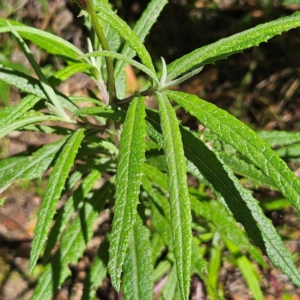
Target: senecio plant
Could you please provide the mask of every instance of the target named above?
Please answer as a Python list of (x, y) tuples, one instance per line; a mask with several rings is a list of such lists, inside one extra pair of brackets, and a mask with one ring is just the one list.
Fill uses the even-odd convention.
[[(107, 210), (113, 213), (111, 230), (107, 232), (87, 275), (82, 299), (93, 299), (104, 278), (108, 275), (116, 292), (122, 290), (125, 299), (153, 299), (154, 295), (163, 299), (189, 299), (191, 277), (196, 276), (212, 300), (221, 297), (217, 281), (224, 247), (230, 253), (232, 261), (239, 267), (255, 299), (263, 299), (256, 267), (250, 260), (255, 261), (261, 267), (267, 267), (263, 254), (296, 285), (300, 287), (300, 273), (276, 230), (251, 192), (242, 185), (235, 173), (258, 184), (279, 191), (295, 208), (300, 209), (300, 181), (271, 146), (286, 145), (300, 141), (300, 134), (283, 132), (258, 134), (227, 112), (195, 96), (170, 89), (200, 72), (204, 66), (266, 41), (283, 32), (300, 26), (300, 12), (255, 27), (195, 50), (167, 65), (162, 57), (162, 71), (156, 71), (149, 53), (142, 43), (168, 0), (152, 0), (133, 28), (121, 19), (105, 0), (77, 0), (91, 33), (87, 41), (89, 52), (85, 53), (58, 36), (12, 21), (0, 19), (0, 32), (11, 32), (30, 62), (38, 79), (12, 69), (0, 66), (0, 80), (19, 88), (25, 95), (18, 105), (0, 108), (0, 138), (15, 130), (39, 132), (59, 135), (59, 139), (31, 151), (4, 159), (0, 163), (0, 191), (17, 181), (38, 178), (49, 169), (49, 178), (37, 220), (30, 259), (30, 271), (34, 268), (41, 254), (44, 268), (31, 299), (51, 299), (71, 273), (68, 264), (77, 264), (93, 234), (93, 225), (100, 212)], [(86, 97), (67, 96), (57, 91), (55, 87), (77, 72), (83, 72), (96, 82), (101, 92), (101, 97), (94, 96)], [(65, 67), (48, 78), (43, 73), (24, 40), (30, 41), (50, 53), (65, 60)], [(227, 147), (214, 147), (213, 141), (208, 148), (205, 138), (181, 125), (175, 115), (179, 106), (197, 119), (205, 128), (208, 138), (219, 141)], [(130, 64), (148, 76), (148, 80), (143, 87), (132, 95), (127, 96), (124, 67)], [(157, 110), (145, 107), (146, 96), (155, 96), (158, 106)], [(198, 189), (188, 187), (187, 175), (197, 178), (200, 184)], [(62, 195), (69, 198), (57, 213), (56, 206)], [(107, 179), (99, 188), (93, 187), (102, 177)], [(208, 187), (214, 195), (214, 199), (205, 192)], [(82, 109), (81, 102), (90, 104)], [(210, 240), (209, 249), (203, 244)], [(132, 59), (137, 55), (140, 62)]]

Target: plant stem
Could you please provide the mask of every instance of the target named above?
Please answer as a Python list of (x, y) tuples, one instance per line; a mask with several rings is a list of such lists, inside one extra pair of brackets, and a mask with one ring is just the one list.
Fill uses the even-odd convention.
[[(86, 10), (90, 16), (91, 18), (91, 22), (96, 34), (99, 41), (103, 49), (103, 50), (110, 51), (106, 38), (96, 15), (93, 3), (93, 0), (87, 0), (86, 3)], [(114, 103), (116, 95), (114, 75), (113, 62), (112, 58), (108, 57), (105, 57), (107, 68), (108, 85), (109, 95), (109, 104), (111, 105)]]

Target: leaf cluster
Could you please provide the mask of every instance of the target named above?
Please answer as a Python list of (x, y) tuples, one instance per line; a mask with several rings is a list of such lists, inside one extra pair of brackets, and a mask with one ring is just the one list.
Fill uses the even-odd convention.
[[(300, 273), (277, 232), (250, 190), (246, 189), (237, 176), (245, 178), (255, 186), (263, 186), (280, 192), (284, 198), (300, 210), (300, 181), (281, 158), (299, 144), (299, 135), (295, 133), (275, 132), (256, 132), (227, 112), (196, 96), (168, 89), (201, 72), (203, 67), (266, 41), (275, 36), (300, 25), (300, 13), (266, 23), (195, 50), (167, 65), (162, 57), (162, 72), (156, 71), (150, 55), (144, 44), (145, 37), (168, 1), (152, 0), (133, 29), (117, 15), (106, 1), (78, 1), (91, 33), (91, 39), (88, 39), (89, 53), (83, 53), (73, 45), (57, 36), (16, 22), (0, 19), (0, 33), (9, 32), (14, 36), (34, 69), (37, 78), (6, 67), (0, 67), (0, 80), (19, 89), (26, 94), (20, 103), (0, 110), (0, 138), (15, 130), (34, 131), (61, 135), (60, 139), (27, 153), (3, 159), (0, 163), (0, 191), (17, 181), (37, 179), (50, 169), (47, 186), (37, 221), (30, 259), (30, 270), (33, 270), (42, 252), (45, 269), (37, 284), (32, 299), (50, 299), (71, 273), (68, 264), (75, 263), (82, 257), (87, 244), (93, 236), (93, 226), (99, 214), (107, 209), (113, 213), (111, 229), (106, 235), (91, 266), (84, 290), (84, 299), (95, 298), (97, 289), (108, 274), (115, 289), (123, 291), (125, 299), (154, 299), (154, 284), (166, 280), (160, 291), (161, 299), (189, 299), (191, 276), (196, 275), (204, 284), (211, 299), (218, 299), (218, 271), (222, 262), (222, 251), (226, 248), (230, 253), (231, 260), (239, 267), (255, 298), (263, 299), (256, 268), (250, 262), (248, 255), (262, 267), (267, 267), (262, 255), (266, 255), (295, 285), (300, 286)], [(56, 90), (57, 84), (82, 71), (97, 83), (102, 96), (80, 97), (63, 95)], [(232, 147), (234, 155), (216, 147), (211, 147), (196, 133), (181, 125), (177, 118), (174, 102), (197, 119), (212, 134), (220, 141)], [(34, 43), (52, 54), (64, 59), (66, 66), (48, 79), (44, 74), (24, 40)], [(125, 99), (126, 85), (124, 67), (129, 64), (145, 73), (150, 80), (138, 91)], [(159, 108), (153, 111), (145, 106), (146, 96), (155, 96)], [(191, 188), (186, 180), (192, 176), (199, 180), (199, 189)], [(68, 197), (65, 204), (58, 212), (55, 207), (62, 196)], [(81, 102), (89, 102), (92, 106), (81, 108)], [(204, 192), (207, 187), (215, 197)], [(59, 242), (58, 250), (51, 253)], [(275, 152), (271, 147), (280, 147)]]

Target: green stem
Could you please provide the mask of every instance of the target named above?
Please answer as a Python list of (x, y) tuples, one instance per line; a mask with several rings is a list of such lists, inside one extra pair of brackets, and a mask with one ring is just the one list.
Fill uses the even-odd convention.
[[(106, 38), (96, 15), (93, 3), (93, 0), (87, 0), (86, 3), (86, 10), (88, 14), (89, 14), (91, 18), (91, 22), (98, 39), (103, 49), (103, 50), (110, 51)], [(108, 85), (109, 95), (109, 103), (111, 106), (114, 102), (116, 96), (115, 85), (114, 75), (113, 62), (112, 58), (108, 57), (105, 57), (107, 68)]]

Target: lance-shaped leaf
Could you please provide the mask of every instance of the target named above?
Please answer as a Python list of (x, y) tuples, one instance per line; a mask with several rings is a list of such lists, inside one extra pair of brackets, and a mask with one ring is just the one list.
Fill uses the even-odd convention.
[(101, 174), (98, 170), (94, 169), (83, 181), (77, 188), (72, 195), (61, 209), (55, 221), (55, 223), (51, 230), (50, 234), (48, 236), (47, 245), (44, 252), (43, 259), (43, 263), (46, 264), (56, 243), (57, 243), (71, 216), (74, 211), (78, 210), (82, 206), (84, 202), (83, 201), (101, 175)]
[(32, 95), (27, 95), (29, 96), (24, 97), (21, 102), (20, 102), (16, 105), (12, 107), (8, 107), (10, 108), (9, 112), (5, 113), (2, 117), (0, 114), (0, 128), (7, 125), (12, 123), (15, 120), (22, 116), (38, 102), (40, 101), (40, 98), (36, 96)]
[(254, 166), (241, 159), (236, 156), (228, 154), (228, 153), (223, 152), (219, 154), (219, 156), (225, 164), (229, 165), (235, 173), (249, 179), (255, 186), (266, 186), (272, 189), (277, 189), (273, 182), (258, 169)]
[[(166, 197), (154, 188), (152, 186), (149, 180), (153, 180), (156, 184), (157, 183), (151, 172), (152, 167), (147, 164), (144, 164), (143, 172), (147, 175), (143, 177), (142, 184), (143, 189), (144, 189), (152, 200), (152, 204), (151, 225), (154, 231), (158, 232), (165, 245), (167, 245), (169, 251), (173, 252), (172, 235), (170, 211), (170, 205)], [(163, 187), (167, 189), (167, 179), (166, 182), (166, 187)], [(146, 176), (148, 177), (148, 181), (146, 177)]]
[[(41, 88), (38, 80), (21, 72), (12, 69), (6, 68), (0, 66), (0, 80), (1, 80), (20, 89), (21, 91), (29, 93), (37, 96), (44, 99), (48, 99), (47, 98), (44, 92)], [(56, 91), (56, 94), (63, 107), (67, 108), (68, 110), (72, 112), (78, 109), (67, 97)]]
[(142, 168), (145, 157), (145, 149), (146, 145), (145, 141), (146, 133), (144, 97), (140, 97), (133, 100), (129, 106), (126, 118), (121, 135), (116, 184), (115, 205), (115, 211), (112, 229), (110, 250), (110, 258), (108, 266), (113, 286), (119, 291), (120, 286), (120, 278), (128, 244), (132, 228), (135, 221), (136, 209), (138, 203), (142, 172)]
[(165, 248), (164, 242), (163, 241), (159, 234), (160, 233), (152, 233), (151, 237), (152, 255), (152, 261), (153, 265), (156, 265), (156, 262), (161, 255), (163, 251)]
[(170, 204), (171, 218), (174, 252), (176, 260), (177, 272), (178, 281), (183, 299), (189, 299), (191, 255), (191, 244), (192, 240), (191, 229), (191, 219), (190, 202), (187, 184), (187, 178), (183, 146), (179, 129), (179, 124), (175, 113), (167, 97), (161, 93), (156, 93), (161, 121), (164, 149), (166, 160), (170, 198)]
[[(290, 254), (284, 246), (279, 235), (269, 219), (266, 218), (259, 205), (258, 201), (252, 197), (251, 192), (242, 187), (238, 180), (234, 175), (228, 166), (224, 165), (214, 152), (208, 149), (201, 140), (197, 138), (185, 128), (181, 127), (182, 138), (184, 145), (185, 154), (188, 160), (188, 170), (202, 182), (208, 185), (216, 195), (219, 201), (227, 207), (232, 213), (236, 220), (243, 224), (248, 234), (262, 250), (270, 258), (274, 265), (278, 266), (284, 273), (288, 275), (295, 284), (299, 285), (300, 272), (298, 271)], [(218, 217), (218, 213), (209, 213), (206, 209), (205, 203), (200, 204), (191, 197), (192, 201), (192, 209), (197, 213), (203, 215), (208, 219), (214, 222)], [(161, 187), (165, 186), (164, 181), (163, 174), (153, 167), (149, 166), (144, 171), (147, 176), (155, 179)], [(239, 241), (239, 245), (248, 250), (255, 259), (263, 264), (261, 259), (250, 245), (245, 247), (245, 242), (239, 235), (235, 242)], [(153, 120), (152, 124), (157, 125), (157, 117), (148, 110), (147, 113), (147, 119)], [(231, 241), (233, 237), (220, 228), (220, 232)], [(221, 222), (215, 226), (223, 226)], [(217, 211), (217, 208), (212, 209)]]
[[(58, 36), (42, 30), (24, 25), (18, 22), (11, 20), (9, 22), (13, 25), (15, 29), (23, 38), (31, 41), (49, 53), (61, 56), (68, 59), (75, 60), (80, 56), (85, 54), (72, 44), (62, 38), (58, 37)], [(7, 19), (0, 18), (0, 33), (8, 32), (11, 30), (7, 24)]]
[(290, 132), (273, 130), (271, 131), (258, 131), (257, 134), (272, 147), (281, 147), (293, 144), (298, 143), (300, 142), (300, 132)]
[(131, 233), (130, 242), (128, 247), (124, 265), (124, 271), (122, 288), (124, 295), (125, 299), (132, 300), (141, 300), (139, 299), (148, 300), (146, 299), (153, 300), (153, 292), (154, 288), (153, 283), (153, 273), (152, 254), (152, 250), (149, 238), (150, 236), (150, 232), (148, 228), (144, 226), (141, 219), (137, 218), (136, 222), (133, 227), (133, 231)]
[(88, 241), (92, 238), (93, 232), (93, 226), (107, 199), (110, 199), (112, 195), (113, 187), (108, 181), (106, 184), (101, 187), (98, 191), (96, 191), (90, 200), (85, 202), (79, 213), (64, 234), (62, 238), (60, 247), (57, 251), (49, 264), (47, 265), (43, 274), (40, 278), (36, 287), (33, 295), (30, 299), (34, 300), (47, 299), (52, 299), (56, 291), (70, 274), (70, 269), (68, 264), (76, 264), (82, 255)]
[(187, 111), (197, 118), (203, 125), (207, 127), (227, 143), (231, 145), (251, 161), (255, 165), (262, 170), (265, 175), (269, 177), (278, 188), (291, 202), (300, 211), (300, 181), (288, 167), (284, 161), (271, 149), (269, 145), (265, 142), (251, 129), (243, 123), (225, 111), (195, 96), (178, 92), (166, 91), (167, 95), (183, 107)]
[[(190, 156), (191, 161), (198, 167), (194, 169), (189, 170), (197, 177), (197, 168), (204, 174), (210, 174), (210, 182), (216, 191), (222, 195), (228, 207), (233, 214), (236, 220), (242, 223), (250, 236), (261, 249), (267, 254), (274, 264), (281, 269), (283, 273), (287, 274), (296, 285), (300, 285), (300, 273), (297, 269), (290, 254), (283, 245), (280, 237), (276, 231), (270, 220), (266, 218), (258, 204), (257, 200), (253, 198), (250, 192), (241, 186), (238, 180), (227, 165), (222, 166), (222, 162), (217, 160), (213, 163), (207, 164), (209, 157), (213, 157), (208, 153), (205, 157), (205, 162), (201, 157), (201, 153), (197, 153), (196, 149), (200, 147), (199, 142), (195, 149), (195, 139), (193, 143), (190, 141), (188, 150), (195, 154)], [(210, 114), (202, 119), (206, 120), (210, 119), (215, 127), (204, 124), (217, 134), (218, 130), (214, 130), (218, 125), (220, 131), (228, 130), (224, 136), (220, 134), (220, 138), (229, 135), (235, 142), (232, 146), (236, 144), (242, 148), (251, 149), (255, 147), (251, 144), (247, 145), (248, 140), (252, 138), (251, 143), (256, 143), (257, 148), (259, 143), (263, 143), (258, 151), (261, 150), (263, 154), (268, 154), (267, 157), (258, 156), (259, 161), (262, 165), (258, 167), (264, 167), (269, 164), (268, 159), (276, 158), (276, 154), (272, 154), (272, 151), (269, 146), (259, 139), (253, 131), (227, 113), (217, 108), (213, 104), (205, 103), (207, 110), (201, 112)], [(198, 111), (201, 106), (197, 106), (197, 109), (193, 106), (193, 113)], [(241, 124), (242, 128), (238, 130), (236, 126), (236, 122)], [(240, 141), (236, 136), (242, 135), (246, 141), (242, 139)], [(227, 124), (223, 130), (221, 120)], [(295, 176), (287, 167), (283, 161), (282, 162), (284, 167)], [(189, 95), (188, 98), (196, 98), (198, 103), (199, 98)], [(230, 132), (229, 125), (236, 131)], [(225, 119), (224, 115), (229, 117), (229, 121)], [(208, 109), (213, 105), (212, 112)], [(247, 133), (253, 136), (246, 137)], [(230, 144), (228, 137), (226, 143)], [(185, 140), (186, 146), (189, 140)], [(244, 156), (249, 152), (245, 151)], [(175, 98), (169, 96), (176, 101)], [(216, 119), (219, 115), (220, 119)], [(208, 171), (211, 167), (211, 172)], [(184, 105), (187, 104), (183, 101)]]
[(79, 129), (71, 136), (64, 146), (60, 154), (57, 159), (49, 178), (44, 198), (39, 212), (38, 221), (35, 230), (35, 236), (32, 245), (32, 249), (30, 259), (30, 270), (32, 270), (37, 260), (48, 234), (53, 217), (55, 213), (56, 204), (60, 197), (70, 170), (74, 163), (74, 160), (79, 147), (84, 136), (84, 129)]
[(61, 120), (61, 118), (57, 116), (49, 115), (40, 115), (40, 114), (36, 116), (30, 116), (21, 118), (0, 128), (0, 138), (2, 138), (10, 132), (23, 127), (27, 125), (33, 124), (46, 121), (57, 121)]
[(48, 105), (55, 114), (63, 119), (64, 121), (72, 123), (73, 122), (63, 109), (61, 104), (58, 98), (51, 85), (50, 86), (46, 77), (43, 73), (40, 67), (36, 61), (35, 60), (29, 48), (22, 38), (11, 24), (8, 21), (8, 24), (20, 47), (30, 63), (39, 79), (39, 83), (47, 98), (52, 104), (48, 104)]
[(40, 178), (45, 170), (47, 170), (50, 164), (54, 158), (56, 154), (61, 148), (68, 138), (68, 136), (63, 138), (56, 142), (47, 144), (29, 156), (21, 156), (11, 157), (0, 161), (0, 193), (4, 190), (11, 184), (15, 181), (23, 179), (24, 180), (31, 180), (35, 178)]
[(296, 11), (293, 15), (285, 17), (263, 24), (257, 26), (253, 28), (220, 40), (216, 42), (198, 49), (172, 62), (168, 67), (168, 71), (167, 82), (186, 72), (194, 68), (203, 66), (207, 64), (213, 63), (218, 60), (226, 58), (231, 55), (260, 44), (260, 43), (265, 42), (274, 36), (282, 33), (283, 32), (300, 26), (300, 13)]
[(148, 76), (154, 80), (157, 85), (158, 86), (159, 86), (159, 82), (157, 78), (155, 73), (144, 65), (128, 57), (118, 53), (109, 51), (96, 51), (84, 55), (84, 57), (97, 57), (101, 56), (115, 58), (115, 59), (122, 60), (142, 71), (148, 75)]
[(258, 300), (263, 300), (264, 298), (262, 291), (260, 287), (260, 282), (261, 280), (259, 275), (255, 269), (255, 265), (251, 262), (249, 260), (246, 256), (241, 253), (239, 247), (235, 244), (229, 241), (224, 240), (229, 251), (233, 254), (236, 265), (237, 265), (246, 281), (252, 293), (253, 297), (253, 299)]
[(220, 271), (222, 258), (222, 251), (221, 238), (219, 232), (215, 232), (210, 249), (209, 257), (210, 257), (208, 265), (207, 288), (208, 295), (209, 295), (211, 299), (215, 299), (214, 296), (215, 296), (215, 292), (217, 289), (218, 279)]
[(98, 248), (98, 252), (95, 258), (91, 267), (90, 268), (90, 272), (88, 273), (84, 283), (84, 288), (83, 292), (82, 299), (97, 299), (96, 292), (97, 292), (97, 288), (100, 287), (102, 282), (107, 275), (107, 265), (109, 257), (108, 258), (109, 242), (107, 237), (107, 235), (105, 239)]
[(176, 268), (176, 264), (174, 264), (169, 274), (168, 275), (167, 281), (163, 288), (162, 293), (162, 299), (175, 299), (175, 295), (176, 289), (178, 285), (178, 280), (176, 277), (177, 272)]
[(86, 72), (91, 69), (94, 68), (93, 65), (85, 63), (77, 63), (75, 64), (69, 65), (61, 69), (54, 74), (50, 77), (48, 79), (51, 86), (56, 86), (60, 84), (61, 82), (65, 81), (70, 77), (75, 74), (79, 72)]
[(290, 159), (299, 160), (300, 146), (300, 144), (299, 143), (283, 147), (275, 150), (276, 153), (283, 159), (288, 160)]
[(107, 118), (120, 122), (124, 122), (125, 118), (126, 115), (124, 111), (108, 109), (108, 108), (100, 106), (96, 106), (98, 107), (87, 107), (80, 109), (79, 109), (74, 112), (73, 111), (73, 116), (84, 115), (97, 115), (101, 117)]
[[(141, 42), (144, 42), (145, 38), (156, 21), (161, 12), (164, 7), (168, 2), (167, 0), (152, 0), (148, 5), (146, 9), (144, 10), (142, 15), (133, 28), (133, 30), (139, 38)], [(122, 61), (118, 61), (115, 68), (116, 86), (118, 95), (123, 96), (124, 90), (127, 86), (121, 83), (125, 80), (124, 71), (125, 65), (126, 67), (126, 62)], [(129, 58), (133, 58), (136, 53), (133, 49), (132, 50), (127, 42), (120, 53)], [(123, 87), (124, 88), (118, 88)]]
[(99, 3), (95, 6), (98, 17), (106, 22), (118, 32), (126, 41), (129, 45), (137, 54), (140, 58), (143, 64), (147, 67), (155, 74), (155, 69), (153, 65), (152, 60), (149, 53), (137, 35), (128, 25), (128, 24), (119, 17), (113, 12), (109, 6)]

